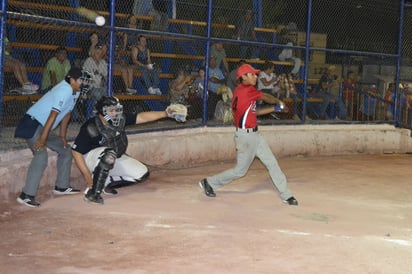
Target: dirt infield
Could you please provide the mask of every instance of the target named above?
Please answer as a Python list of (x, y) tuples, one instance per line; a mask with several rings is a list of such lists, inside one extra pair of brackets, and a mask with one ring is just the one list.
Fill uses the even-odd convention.
[(213, 273), (412, 273), (412, 183), (411, 155), (359, 156), (281, 158), (279, 162), (289, 181), (289, 186), (300, 203), (298, 207), (288, 206), (281, 202), (262, 164), (256, 159), (247, 176), (217, 191), (217, 198), (206, 198), (196, 183), (203, 177), (231, 167), (233, 162), (215, 163), (183, 169), (171, 168), (153, 169), (150, 179), (142, 184), (119, 189), (119, 196), (105, 197), (105, 206), (90, 205), (83, 201), (81, 195), (58, 197), (42, 202), (42, 206), (35, 210), (18, 205), (0, 210), (0, 273)]

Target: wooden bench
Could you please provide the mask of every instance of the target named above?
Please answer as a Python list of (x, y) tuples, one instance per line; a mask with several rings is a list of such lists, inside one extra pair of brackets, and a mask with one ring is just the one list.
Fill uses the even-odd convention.
[[(7, 23), (10, 25), (14, 25), (19, 27), (36, 28), (50, 30), (59, 30), (67, 32), (84, 32), (86, 27), (47, 24), (36, 22), (32, 22), (13, 19), (8, 19)], [(77, 9), (73, 7), (34, 3), (15, 0), (8, 1), (8, 5), (15, 7), (54, 11), (77, 14)], [(183, 54), (161, 53), (152, 52), (152, 58), (163, 58), (189, 60), (199, 61), (204, 60), (205, 56)], [(58, 46), (36, 44), (12, 42), (11, 45), (18, 48), (35, 48), (43, 50), (53, 50)], [(207, 27), (207, 22), (199, 21), (176, 19), (168, 19), (170, 24), (178, 24), (182, 25)], [(184, 38), (173, 37), (173, 33), (164, 33), (160, 35), (147, 35), (157, 39), (166, 39), (162, 36), (166, 35), (169, 40), (171, 39), (180, 40)], [(217, 28), (223, 28), (229, 30), (234, 30), (236, 25), (228, 24), (212, 23), (212, 27)], [(254, 31), (259, 32), (276, 35), (276, 29), (259, 28), (257, 26)], [(293, 62), (273, 61), (275, 65), (293, 66)], [(136, 16), (139, 20), (152, 21), (155, 19), (150, 16), (142, 16)], [(93, 28), (88, 31), (101, 32), (107, 32), (109, 28)], [(130, 14), (116, 13), (115, 18), (126, 19)], [(72, 47), (67, 47), (69, 52), (81, 52), (82, 48)], [(110, 14), (106, 11), (92, 10), (107, 17), (108, 18)], [(247, 59), (249, 63), (263, 64), (264, 61)], [(237, 58), (228, 58), (228, 62), (236, 63), (241, 59)]]
[[(22, 8), (40, 9), (44, 10), (65, 12), (78, 13), (77, 9), (73, 7), (61, 6), (50, 4), (43, 4), (14, 0), (9, 0), (7, 5)], [(192, 26), (198, 26), (206, 28), (207, 26), (207, 22), (190, 20), (176, 19), (169, 18), (168, 21), (169, 24), (176, 24)], [(212, 23), (212, 28), (221, 28), (229, 30), (234, 30), (236, 25), (230, 24)], [(253, 29), (257, 32), (276, 34), (277, 30), (265, 28), (256, 27)], [(135, 15), (137, 19), (150, 22), (154, 21), (154, 17), (151, 16)], [(92, 11), (109, 18), (110, 14), (108, 11), (92, 10)], [(114, 14), (117, 18), (126, 19), (130, 14), (119, 13)]]

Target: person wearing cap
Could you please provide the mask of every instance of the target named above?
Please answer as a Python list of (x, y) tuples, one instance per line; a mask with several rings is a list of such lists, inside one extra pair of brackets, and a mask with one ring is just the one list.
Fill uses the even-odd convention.
[[(214, 191), (236, 179), (243, 177), (247, 172), (255, 157), (259, 158), (267, 168), (273, 183), (277, 189), (283, 202), (289, 205), (298, 205), (298, 203), (287, 186), (287, 180), (270, 148), (266, 142), (261, 136), (258, 131), (257, 116), (272, 113), (277, 106), (284, 107), (284, 103), (278, 99), (268, 94), (263, 93), (255, 88), (259, 72), (260, 71), (247, 64), (238, 67), (237, 76), (240, 82), (234, 91), (232, 101), (232, 108), (236, 130), (235, 133), (235, 139), (237, 151), (237, 162), (235, 167), (213, 176), (202, 179), (199, 183), (199, 185), (207, 197), (215, 197), (216, 195)], [(258, 109), (256, 107), (256, 100), (262, 100), (269, 104), (276, 104), (275, 107), (271, 106)]]
[[(21, 120), (16, 128), (15, 137), (24, 138), (33, 154), (33, 158), (29, 166), (25, 183), (21, 193), (17, 199), (18, 202), (29, 207), (39, 207), (41, 204), (36, 201), (35, 197), (39, 187), (41, 179), (48, 163), (48, 156), (47, 147), (58, 154), (57, 161), (57, 175), (55, 188), (53, 193), (57, 195), (75, 194), (80, 192), (70, 186), (70, 176), (72, 161), (71, 149), (66, 140), (67, 129), (72, 111), (80, 94), (80, 90), (85, 84), (85, 76), (80, 68), (74, 67), (68, 73), (64, 79), (45, 94), (32, 106), (28, 110)], [(60, 126), (58, 135), (53, 130)]]

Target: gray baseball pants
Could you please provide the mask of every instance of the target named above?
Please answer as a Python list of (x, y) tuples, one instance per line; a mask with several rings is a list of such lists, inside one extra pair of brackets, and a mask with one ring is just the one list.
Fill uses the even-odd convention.
[(281, 170), (276, 159), (267, 143), (258, 132), (252, 132), (252, 129), (237, 129), (234, 137), (237, 151), (237, 163), (235, 167), (213, 176), (207, 178), (209, 185), (215, 190), (233, 181), (234, 180), (244, 176), (248, 170), (255, 157), (258, 157), (268, 170), (273, 183), (279, 192), (281, 198), (285, 200), (293, 196), (291, 192), (288, 190), (286, 178), (284, 174)]
[[(27, 143), (33, 154), (33, 158), (28, 169), (25, 185), (23, 188), (23, 192), (28, 195), (35, 196), (39, 187), (41, 179), (48, 163), (48, 153), (46, 147), (45, 147), (36, 152), (33, 148), (34, 145), (39, 138), (43, 130), (43, 126), (39, 125), (32, 138), (26, 140)], [(51, 131), (46, 142), (46, 146), (58, 154), (57, 163), (57, 171), (56, 186), (60, 188), (66, 188), (70, 186), (70, 178), (72, 162), (71, 146), (64, 147), (64, 144), (61, 138)]]

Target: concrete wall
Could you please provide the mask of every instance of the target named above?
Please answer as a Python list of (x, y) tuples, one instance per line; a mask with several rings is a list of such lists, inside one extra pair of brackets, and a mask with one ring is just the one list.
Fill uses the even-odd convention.
[[(384, 125), (304, 125), (260, 126), (259, 131), (268, 143), (277, 158), (298, 156), (365, 154), (401, 153), (410, 153), (412, 149), (412, 140), (410, 131), (383, 124)], [(234, 127), (219, 128), (205, 127), (198, 128), (146, 133), (129, 135), (129, 143), (128, 154), (146, 164), (150, 166), (159, 166), (170, 165), (183, 167), (210, 161), (218, 161), (235, 159), (235, 148), (233, 138)], [(4, 153), (0, 155), (0, 206), (10, 203), (15, 203), (15, 199), (22, 189), (25, 179), (27, 168), (31, 160), (31, 152), (27, 149)], [(41, 201), (50, 197), (54, 184), (56, 169), (56, 156), (55, 152), (49, 152), (49, 165), (45, 172), (37, 198)], [(77, 168), (73, 162), (72, 171), (72, 185), (83, 189), (83, 181)]]

